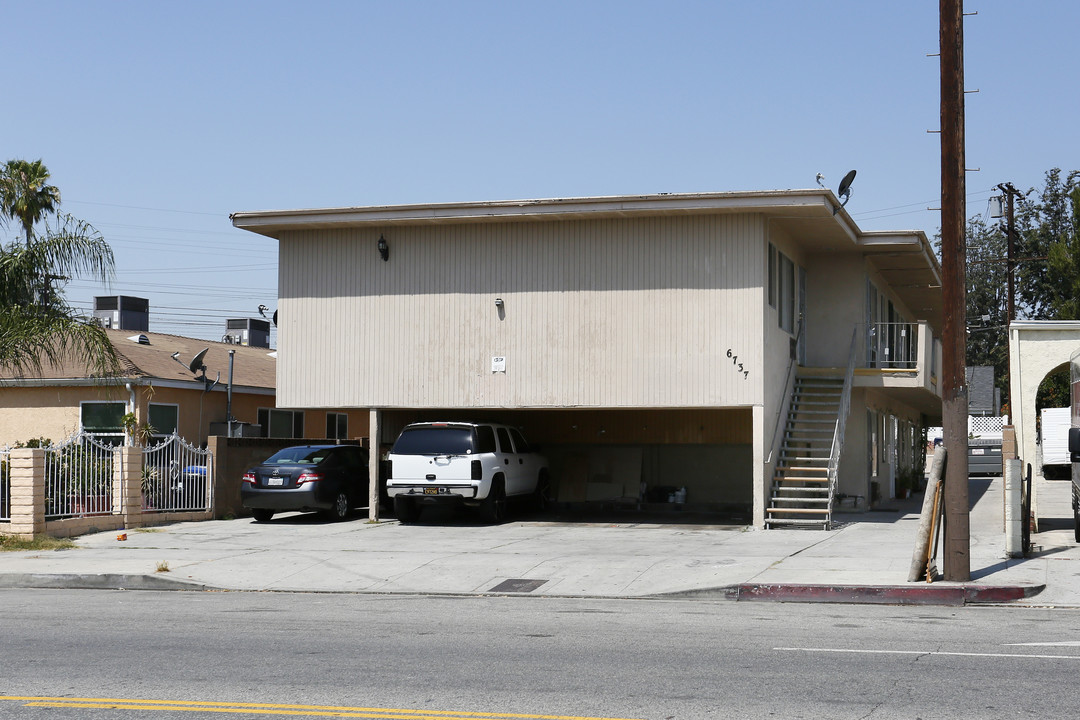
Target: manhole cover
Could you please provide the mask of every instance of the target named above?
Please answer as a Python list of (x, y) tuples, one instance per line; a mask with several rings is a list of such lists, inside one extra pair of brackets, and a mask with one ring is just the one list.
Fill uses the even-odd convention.
[(547, 580), (527, 579), (507, 579), (489, 590), (489, 592), (507, 592), (524, 593), (531, 592), (547, 582)]

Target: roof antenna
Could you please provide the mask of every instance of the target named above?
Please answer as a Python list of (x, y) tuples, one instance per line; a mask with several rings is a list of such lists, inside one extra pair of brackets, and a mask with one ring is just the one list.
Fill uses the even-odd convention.
[(838, 195), (842, 201), (840, 205), (834, 209), (834, 216), (838, 213), (839, 209), (845, 206), (849, 199), (852, 193), (851, 185), (856, 175), (856, 170), (851, 170), (845, 175), (840, 184), (838, 190)]

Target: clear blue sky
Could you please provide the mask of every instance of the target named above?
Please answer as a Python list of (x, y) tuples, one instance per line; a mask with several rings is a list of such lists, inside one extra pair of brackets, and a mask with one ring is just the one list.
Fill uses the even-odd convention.
[[(270, 209), (650, 193), (810, 188), (821, 171), (832, 189), (849, 169), (859, 170), (848, 209), (863, 229), (920, 229), (933, 236), (939, 223), (939, 145), (939, 77), (937, 3), (834, 0), (830, 2), (367, 2), (19, 2), (0, 0), (0, 47), (8, 61), (0, 123), (0, 158), (44, 159), (62, 193), (63, 209), (95, 225), (111, 243), (117, 258), (117, 277), (109, 290), (83, 280), (69, 284), (68, 299), (87, 310), (96, 294), (131, 294), (150, 298), (152, 330), (219, 340), (227, 317), (256, 317), (259, 303), (276, 308), (276, 242), (231, 228), (229, 212)], [(967, 94), (967, 160), (968, 215), (982, 214), (996, 184), (1007, 180), (1024, 189), (1041, 184), (1047, 168), (1080, 169), (1076, 47), (1080, 2), (967, 0), (965, 37)]]

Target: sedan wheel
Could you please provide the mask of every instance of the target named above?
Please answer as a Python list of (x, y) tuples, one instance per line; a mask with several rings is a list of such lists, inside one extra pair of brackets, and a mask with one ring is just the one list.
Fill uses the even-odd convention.
[(345, 520), (349, 514), (350, 506), (348, 495), (344, 491), (337, 493), (334, 504), (328, 514), (333, 520), (340, 521)]
[(253, 509), (253, 516), (256, 522), (267, 522), (271, 520), (275, 511), (263, 509)]

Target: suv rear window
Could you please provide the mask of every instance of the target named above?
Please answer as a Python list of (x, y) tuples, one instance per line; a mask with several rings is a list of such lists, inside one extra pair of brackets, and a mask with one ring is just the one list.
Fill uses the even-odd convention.
[(476, 445), (471, 428), (440, 426), (442, 427), (428, 427), (405, 428), (393, 446), (392, 452), (396, 454), (413, 455), (463, 455), (476, 453)]

